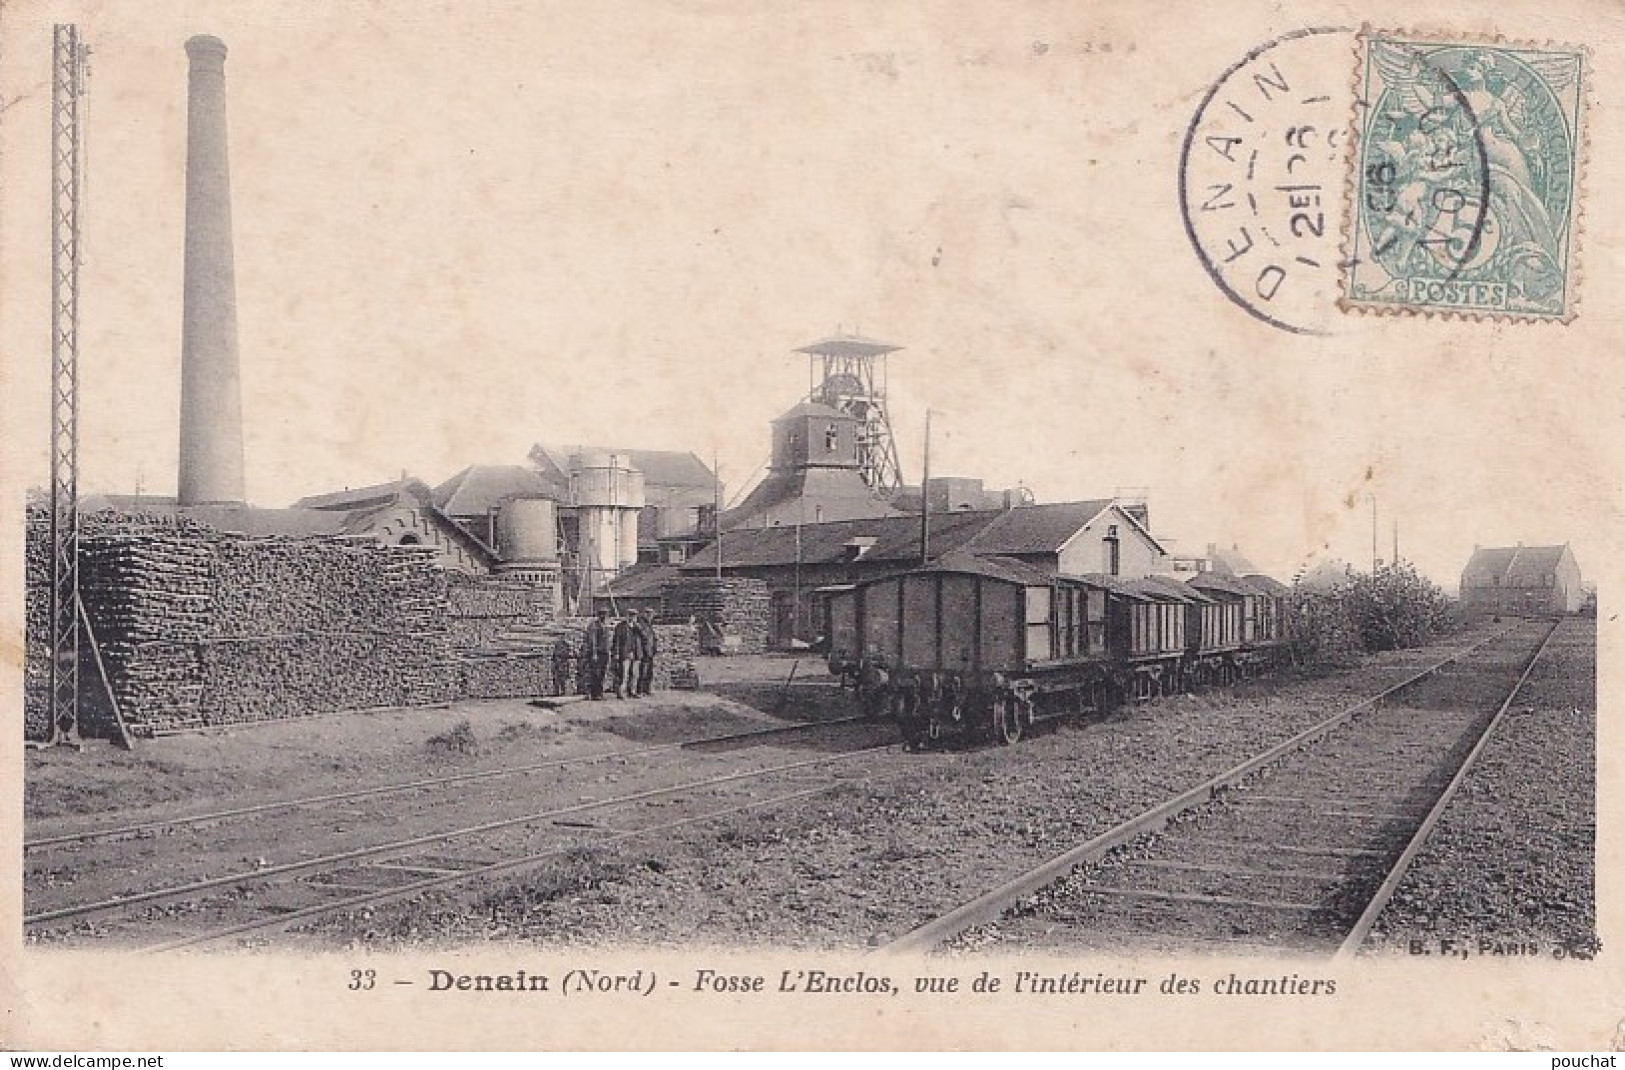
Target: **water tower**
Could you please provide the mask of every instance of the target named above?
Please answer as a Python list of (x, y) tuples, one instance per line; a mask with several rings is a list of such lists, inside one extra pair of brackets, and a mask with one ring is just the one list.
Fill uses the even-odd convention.
[(862, 481), (877, 493), (888, 498), (901, 487), (903, 480), (886, 404), (887, 356), (903, 348), (855, 335), (838, 334), (796, 349), (809, 357), (810, 401), (840, 410), (858, 421), (857, 436), (858, 460)]

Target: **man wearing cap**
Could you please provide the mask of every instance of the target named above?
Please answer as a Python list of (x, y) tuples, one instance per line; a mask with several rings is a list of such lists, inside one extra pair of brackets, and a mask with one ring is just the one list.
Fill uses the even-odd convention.
[(652, 610), (647, 608), (634, 615), (633, 631), (633, 648), (637, 666), (636, 684), (633, 694), (646, 696), (651, 694), (655, 660), (658, 649), (658, 640), (654, 625), (654, 615)]

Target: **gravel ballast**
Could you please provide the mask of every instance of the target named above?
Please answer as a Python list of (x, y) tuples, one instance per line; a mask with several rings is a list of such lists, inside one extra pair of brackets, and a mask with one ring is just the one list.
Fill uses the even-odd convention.
[(558, 946), (606, 944), (764, 946), (852, 950), (881, 944), (1043, 860), (1193, 785), (1461, 648), (1460, 636), (1447, 645), (1372, 658), (1356, 668), (1318, 677), (1293, 674), (1126, 709), (1103, 721), (1057, 726), (1010, 748), (992, 746), (885, 756), (862, 783), (849, 783), (791, 809), (747, 814), (659, 839), (587, 851), (496, 887), (441, 894), (322, 921), (300, 938), (320, 946), (405, 946), (512, 940)]
[(1366, 950), (1394, 954), (1590, 957), (1597, 949), (1595, 883), (1596, 757), (1596, 621), (1584, 619), (1565, 620), (1375, 925)]

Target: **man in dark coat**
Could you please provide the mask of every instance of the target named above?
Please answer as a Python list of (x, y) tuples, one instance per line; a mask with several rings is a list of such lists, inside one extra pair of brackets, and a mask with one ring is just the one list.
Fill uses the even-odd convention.
[(585, 688), (588, 695), (592, 700), (602, 700), (606, 672), (610, 658), (610, 637), (606, 624), (607, 610), (601, 608), (587, 627), (584, 653), (586, 661)]
[(634, 649), (637, 665), (637, 676), (634, 694), (646, 696), (651, 694), (655, 660), (658, 649), (658, 640), (654, 625), (652, 609), (644, 609), (634, 619)]
[(615, 691), (617, 698), (626, 698), (635, 683), (633, 678), (634, 666), (632, 640), (632, 628), (627, 618), (618, 618), (614, 626), (610, 642), (610, 653), (613, 665)]

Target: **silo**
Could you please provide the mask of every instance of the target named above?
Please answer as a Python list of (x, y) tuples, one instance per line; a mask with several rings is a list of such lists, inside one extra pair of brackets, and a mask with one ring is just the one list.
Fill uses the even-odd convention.
[(496, 570), (504, 579), (546, 591), (546, 603), (554, 615), (561, 610), (560, 564), (555, 501), (539, 497), (519, 497), (504, 502), (497, 512), (495, 520), (497, 547), (500, 557)]
[(558, 539), (554, 501), (539, 497), (520, 497), (504, 502), (497, 516), (497, 547), (504, 562), (517, 564), (528, 563), (557, 562), (558, 557)]
[(637, 560), (637, 517), (644, 503), (644, 476), (625, 455), (591, 449), (577, 454), (571, 460), (572, 500), (576, 506), (580, 533), (579, 557), (585, 573), (583, 587), (590, 594), (597, 594), (600, 584)]

